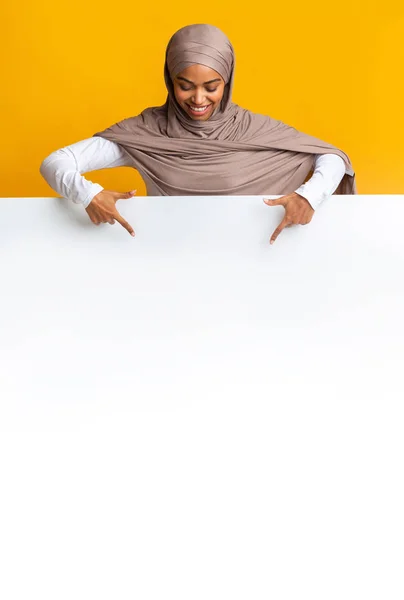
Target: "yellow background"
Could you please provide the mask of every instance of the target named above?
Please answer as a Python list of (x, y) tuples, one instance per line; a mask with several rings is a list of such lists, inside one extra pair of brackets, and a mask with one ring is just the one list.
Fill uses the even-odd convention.
[[(163, 104), (166, 98), (163, 71), (165, 47), (172, 34), (182, 26), (194, 23), (210, 23), (222, 29), (232, 41), (236, 54), (234, 102), (253, 111), (269, 115), (340, 148), (348, 154), (355, 168), (358, 194), (404, 194), (404, 9), (401, 2), (365, 3), (346, 0), (330, 3), (325, 0), (274, 2), (221, 3), (217, 2), (138, 2), (120, 0), (104, 3), (70, 0), (65, 3), (21, 0), (16, 4), (8, 3), (2, 20), (6, 27), (1, 36), (2, 73), (0, 102), (2, 129), (0, 196), (57, 196), (38, 172), (42, 160), (54, 150), (84, 139), (122, 119), (135, 115), (148, 106)], [(134, 168), (122, 167), (92, 172), (85, 177), (108, 189), (125, 192), (136, 187), (139, 195), (146, 193), (144, 185)]]

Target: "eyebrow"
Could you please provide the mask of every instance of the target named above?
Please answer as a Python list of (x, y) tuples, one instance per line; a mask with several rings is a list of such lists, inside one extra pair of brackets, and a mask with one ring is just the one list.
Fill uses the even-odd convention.
[[(206, 85), (215, 82), (219, 82), (222, 80), (218, 78), (211, 80), (204, 83), (204, 85)], [(187, 82), (193, 85), (195, 84), (191, 81), (183, 77), (177, 77), (178, 80), (182, 80)]]

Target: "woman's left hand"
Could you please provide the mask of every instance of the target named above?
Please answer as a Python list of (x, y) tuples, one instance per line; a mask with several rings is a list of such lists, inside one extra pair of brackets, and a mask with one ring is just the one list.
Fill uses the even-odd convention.
[(262, 200), (269, 206), (275, 206), (280, 205), (284, 206), (285, 210), (284, 218), (273, 233), (270, 239), (270, 243), (272, 244), (284, 228), (296, 224), (304, 225), (310, 222), (315, 211), (311, 206), (307, 199), (306, 199), (295, 192), (273, 200), (266, 199)]

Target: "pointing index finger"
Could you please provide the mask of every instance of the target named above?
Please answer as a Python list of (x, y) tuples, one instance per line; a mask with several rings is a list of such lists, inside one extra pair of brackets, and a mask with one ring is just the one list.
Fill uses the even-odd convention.
[(114, 216), (115, 220), (119, 222), (130, 234), (130, 235), (134, 237), (135, 235), (135, 233), (133, 229), (129, 223), (116, 211), (116, 213)]
[(281, 232), (287, 225), (288, 224), (288, 220), (285, 218), (284, 218), (279, 225), (275, 230), (272, 235), (270, 239), (270, 244), (274, 244), (273, 243)]

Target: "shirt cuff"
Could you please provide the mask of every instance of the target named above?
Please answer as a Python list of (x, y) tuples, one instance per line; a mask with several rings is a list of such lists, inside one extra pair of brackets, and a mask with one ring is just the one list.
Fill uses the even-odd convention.
[(93, 183), (89, 193), (87, 195), (83, 200), (79, 199), (76, 203), (82, 204), (84, 208), (88, 208), (87, 207), (95, 196), (104, 189), (100, 184), (94, 183)]
[(312, 177), (305, 183), (300, 186), (295, 192), (305, 198), (310, 204), (315, 211), (322, 202), (333, 194), (345, 174), (345, 164), (340, 156), (333, 154), (316, 155), (315, 168)]
[(323, 197), (319, 197), (319, 194), (315, 191), (310, 193), (310, 189), (308, 189), (303, 185), (294, 192), (298, 194), (306, 199), (314, 210), (316, 210), (324, 198)]

